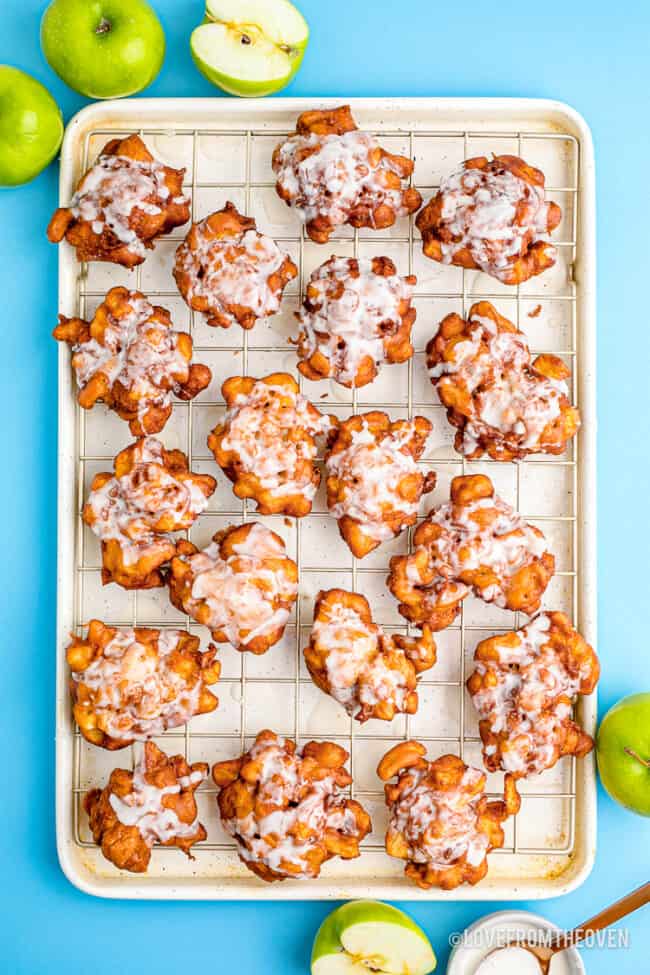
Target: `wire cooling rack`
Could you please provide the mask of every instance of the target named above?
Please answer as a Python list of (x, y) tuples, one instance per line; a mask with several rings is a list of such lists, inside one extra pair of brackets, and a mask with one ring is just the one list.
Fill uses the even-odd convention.
[[(184, 166), (194, 221), (232, 201), (293, 256), (301, 274), (287, 289), (280, 314), (251, 330), (210, 328), (182, 302), (171, 274), (174, 253), (187, 228), (162, 239), (135, 273), (108, 264), (75, 265), (69, 254), (61, 258), (75, 269), (65, 313), (90, 318), (110, 286), (125, 284), (171, 310), (175, 326), (193, 333), (195, 361), (208, 363), (214, 374), (212, 385), (192, 403), (175, 402), (173, 415), (159, 439), (186, 452), (192, 470), (216, 474), (219, 489), (188, 535), (199, 546), (224, 525), (255, 519), (254, 504), (238, 501), (208, 451), (206, 437), (225, 408), (218, 389), (226, 376), (288, 371), (300, 378), (302, 390), (320, 410), (343, 416), (372, 409), (385, 409), (392, 417), (424, 415), (433, 423), (432, 448), (420, 463), (439, 475), (435, 492), (422, 500), (421, 515), (447, 498), (452, 476), (484, 470), (492, 478), (499, 494), (546, 534), (558, 568), (541, 608), (564, 610), (582, 630), (585, 510), (581, 489), (580, 435), (561, 458), (538, 456), (519, 464), (463, 460), (452, 448), (453, 432), (427, 378), (423, 349), (444, 314), (468, 311), (473, 302), (487, 298), (528, 335), (532, 353), (552, 351), (572, 368), (573, 400), (578, 406), (585, 330), (578, 323), (581, 293), (573, 272), (581, 252), (581, 138), (569, 130), (536, 131), (526, 117), (514, 129), (499, 117), (494, 127), (407, 125), (408, 109), (373, 128), (384, 147), (415, 159), (414, 181), (426, 200), (435, 192), (440, 176), (471, 155), (513, 152), (546, 171), (548, 196), (563, 207), (556, 268), (516, 288), (508, 288), (481, 273), (434, 264), (422, 256), (420, 239), (411, 217), (382, 232), (341, 228), (325, 247), (308, 241), (295, 214), (276, 196), (270, 161), (273, 147), (288, 132), (300, 106), (276, 121), (226, 118), (226, 125), (186, 124), (176, 114), (145, 126), (142, 115), (88, 126), (78, 140), (73, 186), (109, 139), (137, 130), (156, 157), (169, 165)], [(387, 630), (409, 632), (384, 584), (390, 555), (408, 550), (411, 530), (361, 561), (352, 558), (327, 510), (321, 485), (312, 514), (303, 519), (260, 518), (286, 540), (288, 552), (298, 563), (302, 590), (282, 642), (260, 658), (221, 647), (220, 708), (157, 740), (166, 751), (209, 763), (239, 754), (265, 726), (303, 742), (328, 737), (349, 750), (353, 794), (372, 814), (374, 829), (363, 845), (360, 861), (326, 864), (317, 895), (298, 882), (291, 896), (337, 896), (359, 877), (369, 891), (390, 889), (396, 897), (418, 896), (401, 878), (402, 865), (382, 852), (386, 816), (381, 785), (373, 772), (380, 757), (392, 744), (413, 736), (425, 743), (432, 758), (449, 751), (482, 768), (477, 723), (464, 684), (478, 640), (523, 625), (526, 618), (467, 597), (457, 624), (437, 635), (438, 663), (420, 681), (418, 714), (359, 725), (312, 683), (302, 661), (317, 590), (337, 586), (361, 591), (369, 599), (375, 620)], [(416, 274), (414, 356), (407, 364), (385, 367), (374, 384), (355, 391), (299, 377), (296, 354), (286, 339), (295, 332), (293, 318), (311, 270), (332, 254), (355, 256), (388, 255), (402, 274)], [(79, 516), (93, 475), (111, 468), (114, 454), (132, 441), (126, 424), (100, 407), (89, 413), (69, 404), (75, 422), (76, 489), (74, 581), (68, 618), (77, 633), (93, 616), (113, 625), (185, 627), (208, 641), (209, 634), (171, 606), (165, 589), (129, 593), (116, 586), (101, 587), (99, 546)], [(467, 896), (515, 896), (533, 880), (548, 894), (584, 846), (577, 799), (579, 780), (575, 759), (563, 759), (554, 769), (521, 784), (522, 811), (507, 824), (505, 846), (491, 855), (490, 881)], [(64, 733), (73, 746), (65, 751), (70, 789), (66, 830), (87, 870), (123, 884), (117, 896), (138, 896), (127, 889), (133, 881), (98, 858), (81, 801), (89, 786), (103, 785), (112, 767), (133, 765), (138, 746), (110, 754), (86, 743), (74, 726), (66, 703)], [(224, 896), (259, 896), (269, 889), (247, 877), (218, 821), (213, 789), (206, 783), (196, 795), (209, 839), (195, 848), (196, 861), (190, 864), (175, 850), (156, 849), (149, 872), (160, 886), (172, 880), (226, 883)], [(487, 776), (490, 794), (499, 794), (501, 774)]]

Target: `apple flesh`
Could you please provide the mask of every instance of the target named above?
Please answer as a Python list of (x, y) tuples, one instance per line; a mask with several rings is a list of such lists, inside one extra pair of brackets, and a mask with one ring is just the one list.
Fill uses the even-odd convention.
[(597, 738), (597, 761), (602, 784), (611, 797), (625, 807), (641, 815), (650, 816), (650, 693), (638, 693), (622, 699), (607, 712), (600, 725)]
[(63, 122), (59, 107), (47, 89), (30, 75), (9, 65), (0, 65), (0, 186), (6, 187), (19, 185), (30, 181), (44, 169), (56, 155), (61, 144), (63, 133)]
[(131, 95), (148, 86), (159, 73), (165, 54), (165, 36), (157, 15), (145, 0), (54, 0), (44, 13), (41, 24), (41, 44), (45, 57), (52, 68), (71, 88), (87, 97), (101, 99)]
[(198, 68), (210, 81), (230, 94), (246, 97), (259, 97), (278, 91), (291, 81), (301, 64), (309, 37), (308, 25), (302, 15), (289, 0), (207, 0), (205, 22), (192, 32), (190, 43), (192, 56)]
[(382, 902), (366, 900), (348, 902), (334, 911), (323, 922), (316, 935), (311, 956), (311, 975), (368, 975), (369, 971), (390, 975), (426, 975), (435, 969), (436, 959), (428, 938), (415, 922), (400, 910)]

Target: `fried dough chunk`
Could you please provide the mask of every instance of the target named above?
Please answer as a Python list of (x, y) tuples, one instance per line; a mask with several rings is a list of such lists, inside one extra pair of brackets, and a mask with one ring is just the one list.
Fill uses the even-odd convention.
[(600, 669), (597, 655), (562, 612), (547, 612), (540, 614), (520, 630), (488, 638), (479, 643), (474, 653), (475, 669), (467, 681), (467, 687), (479, 717), (479, 728), (483, 746), (483, 762), (489, 771), (504, 770), (519, 778), (539, 773), (554, 766), (563, 755), (584, 756), (592, 750), (594, 741), (571, 717), (571, 708), (578, 696), (592, 693), (598, 681)]
[(301, 327), (298, 338), (299, 371), (309, 380), (333, 379), (346, 388), (361, 388), (374, 380), (382, 363), (402, 363), (414, 355), (410, 335), (416, 312), (411, 303), (412, 292), (417, 279), (413, 276), (400, 277), (393, 262), (388, 257), (362, 258), (358, 259), (333, 256), (310, 275), (302, 311), (296, 315)]
[(229, 201), (224, 208), (193, 224), (185, 240), (177, 250), (173, 273), (179, 290), (189, 307), (203, 314), (209, 326), (227, 328), (236, 323), (248, 331), (258, 320), (275, 314), (279, 309), (285, 287), (298, 273), (296, 265), (271, 238), (258, 232), (254, 218), (241, 215)]
[(105, 145), (96, 162), (81, 179), (69, 207), (60, 208), (55, 211), (47, 230), (48, 240), (57, 243), (66, 239), (75, 249), (79, 262), (106, 261), (119, 264), (130, 269), (144, 261), (148, 249), (153, 249), (156, 239), (188, 221), (190, 217), (190, 199), (183, 194), (182, 187), (185, 170), (169, 168), (156, 160), (138, 135), (133, 134), (123, 139), (113, 139)]
[(105, 789), (91, 789), (84, 797), (84, 808), (89, 817), (91, 831), (104, 856), (118, 868), (136, 873), (144, 873), (148, 869), (153, 845), (176, 846), (192, 860), (191, 847), (207, 838), (207, 832), (199, 821), (194, 791), (207, 777), (210, 767), (205, 763), (188, 764), (181, 754), (170, 758), (151, 741), (145, 741), (142, 757), (132, 772), (124, 769), (113, 769)]
[(309, 642), (304, 651), (305, 662), (315, 684), (341, 704), (360, 724), (371, 718), (390, 721), (399, 713), (414, 714), (418, 708), (417, 675), (435, 664), (436, 648), (430, 629), (425, 626), (421, 637), (414, 638), (385, 633), (373, 620), (368, 602), (362, 595), (338, 589), (318, 593), (314, 611), (314, 620)]
[[(485, 793), (486, 777), (484, 773), (464, 763), (459, 757), (448, 754), (427, 762), (425, 746), (412, 740), (400, 743), (387, 752), (378, 765), (377, 774), (385, 783), (385, 798), (389, 811), (389, 822), (385, 841), (388, 854), (406, 861), (405, 874), (423, 889), (438, 887), (444, 890), (452, 890), (464, 883), (477, 884), (488, 872), (487, 854), (504, 845), (503, 821), (519, 811), (520, 801), (513, 776), (505, 775), (504, 800), (489, 801)], [(387, 782), (394, 776), (398, 776), (395, 785)]]
[(173, 329), (170, 313), (164, 308), (151, 305), (144, 294), (119, 286), (110, 290), (90, 321), (59, 315), (60, 324), (53, 331), (54, 338), (72, 346), (72, 364), (80, 389), (77, 402), (85, 409), (90, 409), (100, 400), (128, 423), (133, 436), (143, 436), (157, 433), (163, 429), (172, 412), (172, 393), (185, 401), (195, 398), (211, 381), (211, 370), (203, 364), (191, 364), (193, 343), (190, 334)]
[(485, 451), (493, 460), (508, 461), (523, 458), (532, 453), (562, 454), (581, 426), (579, 410), (570, 404), (567, 380), (571, 373), (561, 359), (555, 355), (541, 354), (532, 362), (526, 338), (509, 320), (499, 314), (489, 302), (482, 301), (472, 306), (466, 321), (454, 313), (445, 317), (427, 347), (427, 363), (430, 377), (447, 412), (448, 421), (457, 429), (454, 443), (455, 449), (469, 459), (479, 458)]
[(140, 439), (119, 453), (114, 460), (114, 473), (102, 472), (94, 476), (89, 496), (82, 513), (83, 520), (101, 540), (102, 556), (102, 583), (114, 582), (126, 589), (145, 589), (162, 586), (164, 581), (161, 569), (175, 554), (176, 546), (169, 533), (189, 528), (206, 506), (216, 487), (216, 481), (211, 476), (190, 472), (186, 455), (180, 450), (166, 450), (155, 437)]
[(558, 204), (545, 200), (545, 175), (516, 156), (500, 155), (492, 158), (478, 157), (467, 160), (456, 170), (443, 180), (437, 193), (417, 216), (416, 224), (422, 235), (424, 255), (434, 260), (470, 269), (479, 269), (508, 285), (517, 285), (553, 266), (557, 256), (556, 248), (550, 243), (550, 233), (560, 224), (562, 213)]
[(421, 496), (435, 487), (436, 475), (432, 472), (425, 475), (418, 469), (417, 462), (424, 452), (431, 427), (430, 421), (422, 417), (392, 422), (385, 412), (373, 411), (350, 417), (332, 434), (325, 460), (327, 480), (327, 503), (332, 516), (337, 519), (340, 533), (355, 557), (362, 558), (386, 541), (395, 537), (408, 526), (415, 523)]
[(111, 750), (121, 749), (135, 741), (158, 736), (168, 729), (184, 725), (195, 715), (211, 712), (218, 706), (218, 700), (207, 686), (217, 682), (221, 670), (213, 644), (204, 653), (199, 650), (200, 640), (184, 630), (114, 627), (97, 620), (90, 620), (86, 637), (74, 635), (67, 649), (67, 660), (72, 672), (70, 684), (74, 717), (84, 738), (93, 744)]
[(211, 630), (213, 639), (218, 643), (229, 642), (236, 650), (262, 654), (281, 639), (298, 592), (298, 570), (294, 561), (287, 556), (283, 539), (261, 524), (253, 522), (231, 527), (215, 534), (210, 545), (202, 551), (184, 539), (177, 544), (177, 556), (172, 560), (168, 579), (170, 598), (174, 606)]
[(542, 596), (554, 572), (555, 558), (547, 549), (544, 535), (495, 494), (492, 482), (486, 475), (457, 476), (451, 481), (450, 502), (433, 509), (415, 531), (413, 538), (414, 552), (407, 556), (395, 556), (391, 559), (388, 587), (400, 602), (399, 611), (408, 620), (420, 625), (428, 624), (435, 632), (449, 626), (459, 613), (462, 602), (470, 592), (488, 603), (530, 615), (538, 610)]
[(217, 463), (233, 483), (233, 491), (238, 498), (253, 498), (261, 515), (284, 514), (298, 518), (309, 514), (320, 480), (320, 473), (314, 463), (317, 451), (316, 437), (326, 434), (335, 423), (334, 418), (320, 413), (300, 392), (298, 382), (288, 373), (275, 373), (260, 379), (238, 376), (227, 379), (222, 386), (222, 393), (227, 405), (226, 415), (208, 437), (208, 445)]
[(341, 791), (351, 784), (352, 778), (344, 766), (349, 756), (345, 749), (335, 743), (310, 741), (299, 752), (294, 742), (266, 729), (258, 734), (253, 747), (238, 759), (216, 763), (211, 772), (219, 791), (217, 801), (223, 827), (236, 841), (239, 858), (249, 870), (265, 881), (316, 878), (323, 863), (335, 856), (350, 860), (359, 856), (359, 844), (371, 829), (371, 819), (359, 803), (344, 796)]
[(273, 155), (273, 169), (277, 177), (276, 188), (278, 195), (290, 206), (294, 208), (305, 225), (308, 236), (317, 243), (326, 243), (336, 228), (345, 224), (358, 228), (384, 229), (393, 225), (397, 217), (406, 216), (418, 210), (423, 198), (415, 188), (404, 185), (413, 172), (414, 164), (411, 159), (386, 152), (370, 133), (359, 131), (347, 104), (334, 109), (306, 111), (299, 116), (294, 133), (275, 148)]

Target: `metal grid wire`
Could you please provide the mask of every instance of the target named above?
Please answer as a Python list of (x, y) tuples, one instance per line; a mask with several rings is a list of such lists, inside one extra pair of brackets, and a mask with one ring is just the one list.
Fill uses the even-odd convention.
[[(415, 299), (433, 299), (450, 303), (449, 311), (461, 305), (464, 314), (475, 301), (486, 299), (496, 303), (516, 301), (516, 324), (526, 330), (521, 320), (523, 303), (563, 301), (570, 323), (570, 346), (557, 351), (571, 364), (573, 377), (573, 402), (577, 404), (576, 374), (579, 369), (576, 324), (576, 292), (571, 273), (576, 252), (577, 208), (579, 189), (579, 142), (567, 133), (439, 131), (418, 129), (412, 132), (383, 130), (376, 134), (380, 141), (393, 137), (407, 142), (410, 156), (414, 159), (419, 140), (462, 140), (463, 158), (470, 156), (469, 141), (474, 138), (516, 141), (519, 155), (527, 159), (527, 151), (539, 140), (561, 140), (568, 148), (572, 176), (567, 185), (546, 187), (551, 199), (556, 191), (569, 200), (570, 239), (556, 244), (565, 251), (570, 280), (563, 295), (522, 292), (518, 286), (506, 292), (472, 291), (469, 285), (469, 273), (462, 269), (462, 287), (456, 292), (423, 291), (416, 288)], [(251, 213), (251, 195), (256, 190), (274, 187), (274, 181), (256, 181), (251, 178), (252, 143), (255, 138), (284, 137), (284, 131), (247, 129), (243, 130), (175, 127), (172, 134), (192, 138), (192, 186), (192, 220), (203, 218), (210, 211), (197, 212), (197, 190), (228, 191), (243, 194), (245, 213)], [(466, 731), (466, 711), (471, 705), (464, 689), (467, 649), (472, 650), (477, 638), (471, 639), (474, 631), (501, 631), (504, 627), (483, 622), (478, 625), (467, 621), (467, 609), (463, 601), (459, 623), (450, 629), (459, 632), (460, 656), (457, 679), (437, 680), (436, 673), (441, 661), (422, 677), (419, 687), (456, 689), (458, 735), (428, 735), (412, 729), (414, 717), (406, 715), (402, 733), (396, 734), (391, 728), (369, 735), (350, 717), (348, 734), (343, 736), (340, 731), (315, 736), (346, 742), (350, 753), (350, 769), (355, 781), (359, 750), (368, 742), (383, 743), (384, 751), (403, 738), (415, 737), (428, 744), (432, 757), (447, 750), (466, 758), (467, 745), (478, 747), (480, 738)], [(522, 791), (522, 812), (511, 821), (510, 841), (496, 854), (569, 855), (574, 847), (576, 824), (576, 782), (575, 759), (571, 758), (563, 781), (569, 785), (556, 790)], [(221, 679), (216, 691), (223, 699), (228, 683), (240, 686), (240, 732), (210, 732), (193, 730), (192, 721), (186, 727), (164, 733), (164, 743), (173, 752), (182, 751), (190, 762), (192, 742), (200, 740), (202, 744), (232, 742), (232, 756), (243, 750), (260, 727), (247, 725), (247, 692), (252, 684), (268, 685), (270, 695), (276, 685), (293, 684), (293, 738), (304, 741), (307, 737), (301, 726), (301, 687), (312, 682), (301, 667), (302, 647), (308, 638), (310, 619), (303, 619), (300, 597), (296, 602), (295, 621), (290, 620), (287, 632), (295, 631), (295, 661), (293, 677), (251, 676), (246, 653), (241, 655), (240, 678)], [(577, 481), (578, 447), (575, 439), (561, 459), (532, 458), (525, 461), (526, 466), (535, 465), (535, 471), (550, 464), (556, 471), (566, 467), (569, 475), (570, 513), (551, 515), (526, 510), (521, 513), (534, 522), (558, 522), (569, 535), (571, 553), (570, 566), (555, 575), (567, 578), (571, 598), (569, 613), (578, 627), (578, 581)], [(87, 622), (84, 604), (84, 583), (89, 573), (97, 573), (99, 567), (86, 557), (83, 526), (80, 515), (84, 500), (86, 465), (101, 461), (106, 469), (111, 466), (112, 456), (87, 451), (87, 413), (76, 406), (79, 457), (77, 491), (78, 507), (74, 598), (75, 628), (79, 633)], [(198, 145), (201, 137), (236, 137), (245, 142), (245, 179), (213, 182), (198, 179)], [(518, 822), (525, 813), (527, 799), (543, 801), (546, 817), (550, 803), (561, 804), (562, 844), (529, 845), (521, 840)], [(418, 236), (414, 240), (414, 222), (410, 218), (407, 235), (369, 238), (371, 233), (355, 230), (353, 236), (331, 237), (329, 248), (323, 248), (322, 261), (335, 251), (338, 244), (352, 245), (353, 256), (358, 256), (360, 240), (374, 239), (377, 243), (408, 245), (408, 268), (397, 266), (400, 273), (413, 273), (414, 249), (421, 246)], [(434, 391), (426, 402), (419, 402), (414, 398), (413, 377), (416, 364), (413, 358), (408, 361), (408, 393), (406, 402), (376, 401), (359, 404), (357, 391), (353, 389), (349, 407), (352, 412), (377, 409), (407, 412), (411, 418), (417, 410), (441, 409)], [(85, 815), (82, 810), (83, 749), (88, 747), (75, 726), (73, 758), (74, 841), (81, 847), (93, 847), (84, 827)], [(352, 589), (364, 592), (364, 581), (371, 575), (386, 575), (388, 558), (381, 567), (368, 566), (350, 556), (347, 564), (334, 563), (308, 567), (321, 575), (323, 588), (329, 588), (328, 575), (345, 574), (351, 579)], [(195, 339), (196, 360), (201, 362), (201, 351), (231, 356), (238, 351), (241, 358), (234, 359), (231, 374), (247, 374), (249, 367), (249, 332), (241, 330), (241, 345), (219, 345), (221, 329), (214, 329), (215, 344), (203, 345)], [(191, 469), (196, 469), (193, 463), (194, 414), (197, 407), (223, 409), (223, 403), (199, 397), (199, 401), (175, 406), (178, 411), (186, 410), (185, 447)], [(81, 265), (77, 283), (78, 314), (82, 317), (103, 298), (105, 290), (92, 289), (88, 281), (88, 265)], [(140, 618), (138, 592), (130, 593), (131, 611), (122, 619), (111, 619), (111, 625), (177, 627), (184, 624), (164, 619)], [(148, 297), (165, 304), (165, 298), (179, 297), (170, 274), (168, 289), (142, 288), (142, 265), (120, 282), (145, 291)], [(305, 284), (304, 253), (307, 240), (299, 220), (293, 215), (294, 236), (273, 235), (282, 244), (296, 246), (302, 290)], [(258, 517), (252, 507), (232, 496), (231, 508), (207, 511), (199, 518), (219, 516), (235, 522)], [(467, 466), (465, 459), (458, 456), (424, 461), (424, 465), (441, 473), (447, 468), (465, 473)], [(315, 510), (309, 518), (295, 520), (295, 555), (301, 577), (304, 565), (310, 562), (304, 558), (303, 523), (318, 515)], [(89, 147), (91, 138), (114, 137), (115, 131), (98, 129), (87, 134), (84, 147), (83, 172), (91, 161)], [(361, 803), (383, 799), (379, 781), (375, 790), (358, 790), (352, 782), (351, 792)], [(209, 838), (193, 851), (200, 859), (202, 851), (223, 851), (233, 849), (233, 843), (214, 841)], [(254, 347), (255, 353), (286, 353), (290, 347), (278, 337), (278, 343)], [(113, 755), (113, 766), (135, 761), (134, 746)], [(144, 141), (161, 136), (170, 137), (170, 131), (162, 128), (147, 128), (139, 132)], [(522, 464), (514, 465), (516, 482), (516, 508), (520, 511)], [(320, 409), (343, 408), (341, 401), (318, 400), (314, 395), (314, 400)], [(377, 842), (365, 842), (361, 851), (376, 852), (384, 848)], [(488, 459), (477, 462), (494, 472), (495, 468), (507, 466)], [(436, 189), (434, 185), (423, 187), (416, 181), (426, 199)], [(299, 376), (303, 393), (310, 398), (310, 383)], [(168, 602), (166, 590), (156, 590), (161, 607)], [(411, 631), (411, 627), (382, 625), (387, 630)], [(182, 228), (167, 240), (181, 240), (187, 230)], [(522, 625), (525, 619), (516, 613), (512, 629)], [(235, 652), (226, 646), (220, 654), (221, 659)], [(329, 531), (337, 534), (337, 524), (330, 518)], [(199, 795), (215, 793), (216, 789), (203, 787)], [(125, 426), (123, 446), (132, 441)], [(197, 323), (193, 311), (191, 330), (195, 332)], [(282, 647), (274, 647), (268, 653), (283, 653)], [(433, 333), (438, 319), (430, 322)], [(187, 617), (185, 625), (190, 629), (191, 621)], [(532, 348), (533, 353), (549, 350)], [(264, 232), (265, 226), (260, 222), (259, 229)]]

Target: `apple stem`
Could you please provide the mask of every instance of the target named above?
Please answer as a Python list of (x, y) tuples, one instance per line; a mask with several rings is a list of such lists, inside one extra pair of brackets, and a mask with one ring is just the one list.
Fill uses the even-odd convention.
[(100, 22), (95, 31), (96, 34), (101, 35), (110, 32), (112, 26), (110, 22), (106, 18), (102, 18)]
[(632, 749), (628, 747), (624, 747), (624, 751), (631, 757), (650, 770), (650, 760), (643, 759), (637, 752)]

